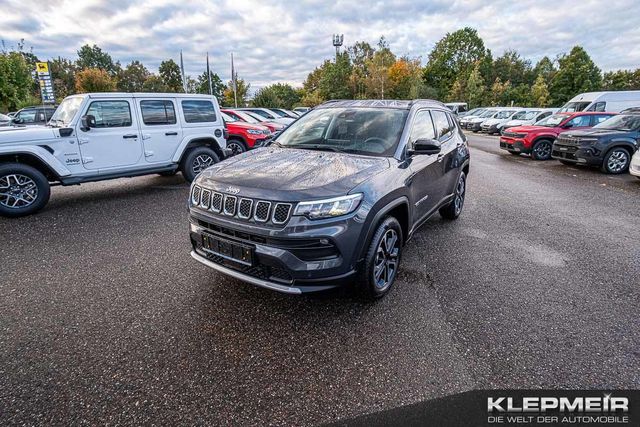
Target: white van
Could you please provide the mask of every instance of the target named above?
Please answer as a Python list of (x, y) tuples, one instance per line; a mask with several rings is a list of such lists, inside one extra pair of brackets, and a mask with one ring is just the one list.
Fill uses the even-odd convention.
[(618, 112), (631, 107), (640, 107), (640, 91), (613, 91), (609, 92), (589, 92), (580, 94), (573, 98), (562, 107), (558, 112), (596, 111), (594, 112)]

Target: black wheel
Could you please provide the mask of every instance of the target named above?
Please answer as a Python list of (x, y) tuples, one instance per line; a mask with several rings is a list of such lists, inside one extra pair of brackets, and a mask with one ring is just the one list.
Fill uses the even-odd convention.
[(248, 150), (247, 149), (247, 148), (243, 141), (233, 139), (227, 141), (226, 147), (232, 151), (231, 157), (242, 153)]
[(50, 186), (47, 178), (38, 170), (28, 165), (17, 163), (6, 164), (0, 165), (0, 215), (8, 217), (18, 217), (28, 215), (36, 212), (43, 208), (49, 200), (50, 194)]
[(180, 169), (186, 181), (192, 182), (199, 173), (216, 163), (220, 161), (215, 152), (210, 147), (197, 147), (190, 150), (183, 158)]
[(547, 160), (551, 158), (552, 148), (552, 141), (545, 139), (543, 139), (536, 142), (533, 147), (531, 153), (531, 157), (535, 160)]
[(454, 193), (454, 197), (452, 201), (447, 205), (440, 208), (439, 212), (441, 216), (445, 219), (454, 220), (458, 218), (463, 209), (466, 192), (466, 175), (463, 171), (459, 176)]
[(565, 160), (558, 160), (563, 164), (568, 166), (572, 166), (575, 165), (575, 162), (573, 162)]
[(623, 173), (627, 171), (630, 163), (631, 155), (627, 149), (622, 147), (614, 147), (605, 155), (601, 169), (603, 172), (611, 174), (619, 174)]
[(386, 294), (391, 288), (396, 278), (401, 258), (403, 238), (402, 229), (396, 218), (388, 216), (378, 225), (368, 248), (365, 259), (365, 265), (358, 278), (358, 285), (360, 290), (366, 297), (374, 299), (380, 298)]

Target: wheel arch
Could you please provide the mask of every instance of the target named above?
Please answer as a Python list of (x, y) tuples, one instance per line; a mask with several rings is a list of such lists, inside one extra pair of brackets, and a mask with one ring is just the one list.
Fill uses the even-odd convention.
[(35, 154), (28, 152), (18, 152), (14, 153), (0, 153), (0, 164), (15, 163), (25, 164), (35, 168), (39, 171), (51, 182), (60, 181), (61, 175), (50, 165), (44, 160)]
[(224, 152), (218, 140), (212, 136), (197, 136), (182, 142), (180, 150), (179, 149), (174, 157), (173, 161), (177, 163), (181, 161), (189, 150), (193, 148), (198, 147), (205, 146), (211, 148), (218, 156), (221, 160), (225, 158)]
[(366, 236), (360, 244), (359, 253), (359, 260), (362, 260), (373, 235), (377, 227), (385, 217), (390, 215), (395, 217), (401, 225), (402, 233), (402, 243), (405, 244), (408, 239), (408, 235), (410, 228), (410, 216), (409, 201), (407, 197), (403, 195), (389, 202), (376, 212), (370, 222), (366, 232)]

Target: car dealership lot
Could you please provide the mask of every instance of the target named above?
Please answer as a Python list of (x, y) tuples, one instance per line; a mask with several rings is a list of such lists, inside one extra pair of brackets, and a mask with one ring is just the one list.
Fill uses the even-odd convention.
[(317, 296), (287, 296), (260, 289), (220, 275), (190, 259), (186, 205), (188, 187), (181, 178), (148, 177), (54, 188), (48, 208), (37, 215), (15, 220), (0, 219), (0, 301), (2, 333), (0, 337), (0, 421), (34, 423), (120, 423), (306, 424), (330, 421), (475, 388), (640, 388), (640, 334), (638, 278), (640, 274), (640, 180), (628, 175), (609, 176), (592, 170), (513, 156), (499, 149), (497, 138), (471, 134), (472, 161), (465, 209), (456, 223), (433, 217), (407, 246), (396, 288), (384, 299), (370, 305), (343, 291)]

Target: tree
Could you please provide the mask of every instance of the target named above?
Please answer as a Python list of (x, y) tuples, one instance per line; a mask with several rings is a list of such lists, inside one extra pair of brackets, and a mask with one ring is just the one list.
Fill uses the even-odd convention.
[(121, 71), (118, 76), (117, 87), (119, 91), (126, 92), (142, 92), (144, 84), (151, 74), (145, 66), (140, 61), (134, 60)]
[(640, 68), (634, 71), (628, 70), (621, 70), (606, 72), (603, 77), (603, 90), (636, 90), (640, 89)]
[(396, 61), (396, 57), (391, 51), (384, 37), (381, 37), (378, 43), (378, 48), (370, 59), (366, 62), (367, 72), (367, 77), (365, 81), (366, 89), (366, 96), (373, 98), (389, 98), (389, 90), (390, 86), (389, 77), (389, 69)]
[(158, 93), (162, 93), (169, 92), (169, 89), (164, 82), (164, 81), (160, 76), (152, 74), (145, 81), (143, 85), (142, 90), (145, 92)]
[(466, 90), (467, 94), (467, 100), (469, 107), (473, 108), (482, 106), (485, 102), (485, 98), (486, 88), (485, 83), (480, 71), (480, 63), (477, 63), (469, 75), (467, 82)]
[(91, 68), (87, 68), (76, 73), (76, 90), (78, 93), (101, 92), (111, 92), (116, 90), (116, 84), (113, 78), (103, 69)]
[(558, 69), (553, 78), (550, 85), (551, 101), (552, 105), (561, 105), (574, 96), (580, 93), (599, 90), (602, 85), (602, 76), (600, 70), (593, 62), (585, 50), (579, 46), (575, 46), (568, 55), (563, 56), (558, 59), (559, 65)]
[(554, 64), (552, 60), (545, 56), (537, 63), (532, 72), (535, 76), (542, 75), (546, 83), (549, 84), (555, 73), (557, 71)]
[(95, 68), (106, 71), (110, 76), (115, 77), (120, 69), (120, 65), (119, 62), (114, 63), (110, 55), (95, 44), (92, 46), (85, 44), (77, 51), (78, 57), (76, 64), (78, 69)]
[(290, 109), (292, 108), (300, 102), (300, 96), (294, 88), (287, 84), (277, 83), (260, 89), (256, 93), (252, 101), (252, 105), (258, 107), (272, 107)]
[(537, 77), (531, 89), (531, 98), (533, 106), (542, 107), (547, 107), (549, 104), (550, 96), (547, 84), (545, 79), (542, 73), (537, 75)]
[(452, 33), (447, 33), (435, 46), (429, 55), (427, 65), (424, 71), (424, 77), (425, 83), (429, 86), (435, 87), (438, 91), (440, 99), (444, 99), (455, 81), (461, 75), (468, 75), (477, 62), (487, 57), (490, 53), (485, 47), (483, 41), (478, 35), (476, 30), (468, 27), (466, 27)]
[(510, 81), (513, 86), (517, 86), (523, 84), (532, 84), (535, 77), (532, 73), (530, 61), (524, 59), (514, 50), (508, 50), (495, 60), (493, 65), (495, 78), (499, 78), (503, 81)]
[[(220, 78), (216, 73), (210, 72), (211, 76), (212, 88), (213, 95), (217, 98), (219, 103), (221, 103), (223, 99), (223, 95), (225, 88), (224, 84)], [(197, 77), (197, 83), (195, 92), (202, 94), (209, 94), (209, 86), (207, 73), (206, 71)]]
[(177, 63), (171, 59), (167, 59), (169, 60), (162, 61), (159, 67), (159, 74), (162, 79), (164, 84), (166, 87), (168, 92), (184, 92), (181, 69)]
[(237, 107), (244, 107), (247, 102), (248, 93), (250, 88), (250, 84), (246, 83), (243, 79), (236, 79), (236, 96), (234, 96), (233, 85), (233, 81), (228, 81), (227, 87), (224, 91), (223, 105), (232, 107), (235, 106), (236, 97), (237, 95)]
[(314, 107), (324, 102), (325, 101), (316, 90), (311, 92), (306, 92), (305, 94), (300, 101), (301, 105), (308, 107)]
[(336, 62), (325, 62), (324, 71), (320, 79), (318, 88), (320, 96), (325, 99), (352, 99), (352, 94), (349, 85), (349, 77), (351, 73), (351, 66), (348, 54), (345, 51), (337, 56)]
[(11, 52), (3, 51), (0, 55), (0, 110), (4, 111), (16, 109), (25, 100), (33, 98), (33, 92), (34, 82), (31, 76), (31, 71), (25, 58), (20, 52), (13, 51)]
[(449, 92), (446, 99), (447, 101), (452, 102), (464, 101), (466, 98), (465, 88), (465, 84), (463, 80), (459, 77), (460, 78), (456, 79)]
[(511, 87), (511, 82), (507, 81), (503, 83), (498, 76), (491, 87), (491, 105), (507, 105), (511, 103), (507, 96), (508, 92)]
[(419, 92), (419, 88), (422, 84), (422, 71), (420, 65), (419, 60), (411, 60), (405, 58), (398, 60), (389, 67), (388, 72), (388, 90), (389, 98), (404, 99), (416, 98)]
[(64, 58), (59, 57), (49, 62), (51, 75), (52, 77), (56, 99), (60, 103), (65, 97), (75, 93), (75, 76), (77, 69), (73, 62)]
[(276, 95), (274, 91), (268, 86), (258, 90), (255, 94), (251, 104), (255, 107), (274, 107), (279, 108), (281, 107), (280, 100)]

